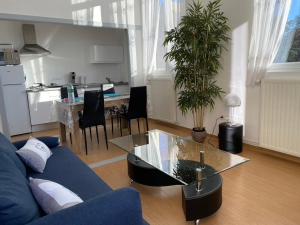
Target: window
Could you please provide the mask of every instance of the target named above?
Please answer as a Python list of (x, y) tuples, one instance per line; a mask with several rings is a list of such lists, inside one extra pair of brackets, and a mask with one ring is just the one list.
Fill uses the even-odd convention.
[(287, 23), (282, 41), (276, 57), (274, 61), (274, 63), (291, 63), (300, 62), (300, 0), (292, 0), (292, 3)]

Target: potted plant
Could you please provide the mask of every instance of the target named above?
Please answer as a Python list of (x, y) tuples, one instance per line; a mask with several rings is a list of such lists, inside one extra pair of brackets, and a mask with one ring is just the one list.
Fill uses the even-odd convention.
[(175, 81), (175, 90), (178, 91), (178, 105), (183, 114), (192, 111), (194, 126), (192, 133), (194, 140), (202, 143), (207, 135), (204, 125), (204, 120), (205, 112), (207, 108), (213, 109), (215, 104), (215, 99), (222, 96), (223, 91), (216, 83), (216, 76), (221, 66), (220, 59), (226, 44), (229, 40), (228, 32), (230, 31), (228, 20), (224, 15), (220, 8), (221, 4), (221, 0), (213, 0), (204, 5), (201, 0), (197, 0), (188, 6), (186, 15), (182, 17), (181, 21), (177, 27), (167, 32), (164, 42), (164, 46), (171, 46), (169, 51), (165, 55), (165, 60), (174, 63)]

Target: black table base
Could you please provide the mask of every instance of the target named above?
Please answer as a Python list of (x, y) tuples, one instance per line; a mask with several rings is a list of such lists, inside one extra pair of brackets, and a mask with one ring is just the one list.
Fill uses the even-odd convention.
[(217, 211), (221, 207), (222, 201), (222, 180), (221, 176), (217, 174), (205, 181), (204, 179), (201, 191), (197, 192), (195, 184), (182, 187), (182, 205), (185, 215), (187, 221), (191, 221), (203, 218), (211, 215)]
[(175, 179), (162, 172), (150, 165), (141, 160), (137, 159), (134, 155), (130, 154), (128, 154), (127, 158), (128, 170), (128, 174), (131, 179), (135, 182), (145, 185), (150, 186), (165, 186), (178, 185), (182, 185), (182, 183)]
[[(216, 212), (220, 207), (222, 203), (222, 177), (218, 174), (208, 179), (203, 181), (201, 192), (196, 190), (196, 184), (187, 185), (182, 187), (182, 205), (185, 216), (187, 221), (191, 221), (206, 217)], [(151, 186), (163, 186), (178, 185), (182, 185), (182, 183), (141, 160), (137, 159), (134, 155), (128, 154), (127, 158), (128, 168), (128, 174), (131, 179), (135, 182), (146, 185)], [(189, 163), (195, 163), (192, 161), (183, 161), (184, 164)]]

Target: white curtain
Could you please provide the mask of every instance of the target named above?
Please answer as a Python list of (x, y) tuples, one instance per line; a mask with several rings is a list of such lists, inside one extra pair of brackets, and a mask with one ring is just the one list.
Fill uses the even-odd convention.
[(152, 74), (154, 66), (157, 49), (158, 37), (158, 33), (160, 14), (160, 0), (143, 0), (142, 2), (142, 6), (143, 28), (143, 67), (145, 78), (149, 75)]
[(253, 86), (260, 83), (261, 79), (265, 76), (267, 69), (273, 62), (280, 46), (281, 41), (283, 36), (289, 13), (291, 4), (291, 0), (255, 0), (254, 5), (254, 16), (253, 20), (251, 41), (249, 54), (248, 73), (248, 77), (247, 84)]
[(168, 31), (176, 27), (180, 21), (181, 20), (181, 16), (185, 13), (185, 1), (183, 0), (166, 0), (164, 1), (165, 19), (165, 25), (166, 31)]
[[(144, 62), (143, 65), (145, 77), (146, 77), (152, 74), (155, 67), (156, 60), (158, 49), (159, 48), (163, 48), (160, 43), (162, 39), (164, 39), (165, 32), (172, 29), (177, 26), (180, 21), (181, 17), (185, 12), (185, 0), (142, 0), (143, 26), (143, 58)], [(164, 54), (160, 54), (162, 55), (157, 57), (163, 58)], [(162, 53), (161, 49), (158, 54)], [(164, 29), (161, 28), (163, 25)], [(167, 49), (170, 47), (168, 45)], [(163, 16), (163, 18), (160, 17)]]
[[(165, 0), (164, 8), (165, 12), (165, 27), (166, 31), (169, 31), (177, 26), (180, 22), (181, 18), (185, 13), (186, 8), (185, 7), (185, 0)], [(171, 72), (175, 65), (175, 63), (173, 62), (168, 62), (167, 65), (169, 72)], [(171, 49), (172, 45), (169, 43), (166, 47), (166, 51), (168, 51)]]

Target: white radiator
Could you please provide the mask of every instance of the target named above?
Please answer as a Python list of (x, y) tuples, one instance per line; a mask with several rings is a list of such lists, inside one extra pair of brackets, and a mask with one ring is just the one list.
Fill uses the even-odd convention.
[(274, 78), (276, 79), (267, 79), (262, 82), (261, 97), (261, 109), (260, 142), (260, 146), (265, 148), (300, 157), (300, 79), (290, 79), (286, 78), (285, 80)]

